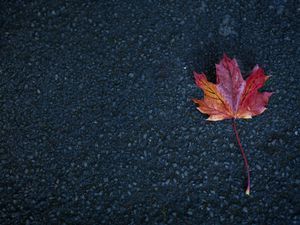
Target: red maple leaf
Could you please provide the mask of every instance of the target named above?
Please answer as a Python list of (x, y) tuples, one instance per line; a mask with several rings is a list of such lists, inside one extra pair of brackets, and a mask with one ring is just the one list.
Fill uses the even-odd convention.
[(242, 76), (238, 65), (236, 59), (231, 59), (225, 54), (219, 64), (216, 64), (216, 69), (217, 83), (215, 84), (208, 81), (204, 73), (199, 74), (194, 71), (194, 75), (197, 86), (204, 91), (204, 98), (200, 100), (198, 99), (192, 99), (198, 105), (197, 109), (201, 112), (209, 115), (208, 120), (213, 121), (217, 121), (227, 119), (232, 119), (233, 121), (232, 125), (244, 159), (248, 180), (247, 185), (246, 194), (250, 194), (250, 176), (248, 163), (236, 129), (235, 120), (239, 118), (248, 119), (260, 114), (266, 110), (266, 106), (272, 93), (270, 92), (260, 92), (258, 91), (264, 84), (269, 77), (265, 75), (263, 70), (257, 65), (255, 66), (250, 75), (245, 81)]

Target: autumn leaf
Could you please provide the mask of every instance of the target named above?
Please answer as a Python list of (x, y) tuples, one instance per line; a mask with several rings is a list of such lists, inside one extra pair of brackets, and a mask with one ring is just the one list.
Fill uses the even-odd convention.
[(248, 119), (260, 114), (266, 110), (266, 106), (272, 93), (266, 92), (261, 93), (258, 91), (264, 84), (269, 77), (265, 75), (263, 70), (259, 66), (255, 66), (247, 80), (245, 81), (242, 76), (236, 60), (228, 58), (225, 53), (220, 63), (216, 65), (217, 84), (215, 84), (208, 81), (204, 73), (200, 74), (194, 72), (194, 75), (197, 86), (204, 91), (204, 99), (192, 99), (198, 106), (198, 110), (203, 113), (210, 115), (208, 120), (215, 121), (234, 118), (235, 119), (239, 118)]
[(248, 162), (237, 131), (235, 120), (238, 119), (249, 119), (262, 113), (266, 110), (266, 106), (272, 93), (270, 92), (259, 92), (259, 90), (270, 77), (265, 75), (263, 70), (257, 65), (255, 66), (250, 75), (245, 81), (242, 76), (238, 65), (236, 59), (231, 59), (225, 54), (219, 64), (216, 64), (216, 84), (208, 81), (204, 73), (199, 74), (194, 72), (195, 81), (197, 86), (203, 90), (204, 94), (204, 99), (192, 99), (198, 105), (197, 109), (202, 113), (210, 115), (207, 120), (214, 121), (218, 121), (226, 119), (232, 119), (232, 124), (235, 135), (244, 160), (245, 168), (247, 175), (247, 183), (246, 194), (250, 195), (250, 172)]

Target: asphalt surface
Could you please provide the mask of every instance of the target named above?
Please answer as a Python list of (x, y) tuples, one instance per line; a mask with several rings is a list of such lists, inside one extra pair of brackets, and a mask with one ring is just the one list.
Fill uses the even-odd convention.
[[(299, 31), (299, 2), (286, 0), (262, 1), (178, 1), (36, 1), (1, 1), (0, 26), (0, 133), (1, 168), (0, 179), (0, 224), (188, 224), (260, 224), (265, 225), (300, 224), (299, 186), (300, 112)], [(250, 197), (244, 194), (245, 177), (243, 171), (243, 161), (235, 140), (230, 121), (206, 122), (206, 116), (199, 113), (191, 100), (194, 96), (200, 98), (203, 92), (194, 85), (192, 71), (206, 72), (210, 80), (215, 80), (214, 64), (218, 62), (224, 52), (237, 58), (245, 77), (256, 63), (262, 66), (271, 78), (263, 89), (276, 93), (271, 97), (267, 112), (248, 121), (238, 120), (238, 130), (250, 164), (252, 183)]]

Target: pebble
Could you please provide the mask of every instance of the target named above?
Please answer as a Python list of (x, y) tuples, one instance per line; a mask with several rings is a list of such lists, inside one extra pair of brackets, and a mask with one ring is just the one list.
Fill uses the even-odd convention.
[(260, 165), (257, 164), (255, 167), (259, 170), (261, 170), (262, 169)]

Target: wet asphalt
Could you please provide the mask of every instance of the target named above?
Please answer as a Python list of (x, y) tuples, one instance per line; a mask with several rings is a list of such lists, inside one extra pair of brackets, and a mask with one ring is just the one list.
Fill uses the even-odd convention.
[[(299, 31), (299, 2), (286, 0), (259, 1), (110, 1), (1, 1), (0, 6), (0, 133), (0, 224), (132, 224), (191, 224), (252, 224), (263, 225), (300, 224), (299, 184), (300, 112)], [(205, 72), (211, 81), (215, 81), (215, 67), (224, 52), (237, 59), (245, 78), (257, 63), (264, 68), (266, 73), (272, 76), (263, 89), (274, 92), (266, 112), (250, 120), (239, 120), (237, 127), (251, 167), (251, 196), (244, 195), (245, 176), (243, 170), (243, 160), (235, 140), (230, 121), (206, 122), (206, 116), (199, 113), (190, 99), (202, 97), (202, 91), (195, 86), (192, 71)]]

